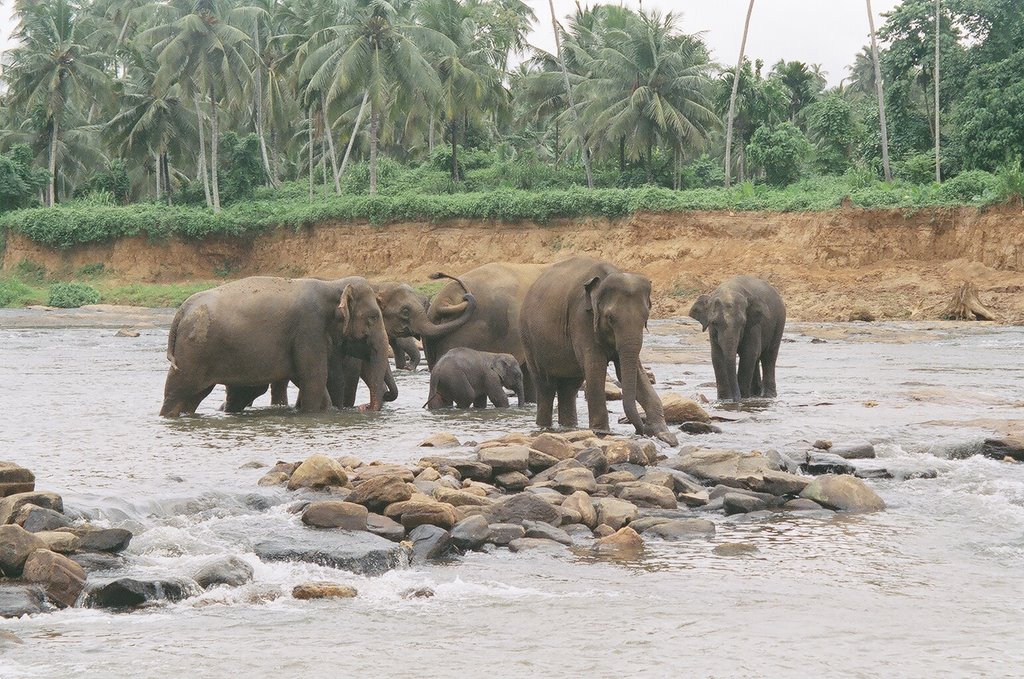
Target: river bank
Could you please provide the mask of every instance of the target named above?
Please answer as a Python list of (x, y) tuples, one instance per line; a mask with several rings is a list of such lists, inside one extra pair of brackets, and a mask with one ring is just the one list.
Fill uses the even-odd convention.
[(456, 274), (491, 261), (552, 262), (573, 254), (591, 254), (650, 277), (654, 283), (654, 316), (663, 318), (685, 314), (694, 299), (736, 272), (758, 275), (772, 282), (784, 295), (791, 320), (938, 320), (958, 287), (966, 281), (977, 286), (982, 300), (1004, 324), (1024, 323), (1024, 214), (1018, 202), (991, 208), (937, 208), (912, 211), (847, 208), (824, 212), (693, 212), (633, 215), (620, 219), (559, 219), (546, 223), (495, 224), (481, 221), (402, 222), (380, 227), (362, 223), (325, 222), (294, 231), (280, 229), (250, 238), (215, 238), (200, 240), (129, 238), (62, 249), (40, 245), (19, 234), (9, 233), (1, 267), (8, 277), (25, 267), (51, 279), (83, 279), (81, 271), (101, 271), (104, 284), (190, 284), (200, 288), (248, 275), (312, 276), (326, 278), (357, 274), (373, 279), (427, 284), (429, 274), (439, 270)]

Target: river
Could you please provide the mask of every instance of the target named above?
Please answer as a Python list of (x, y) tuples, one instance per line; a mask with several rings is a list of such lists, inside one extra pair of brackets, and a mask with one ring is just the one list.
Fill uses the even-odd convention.
[[(67, 509), (137, 533), (127, 553), (126, 574), (188, 575), (213, 555), (238, 554), (255, 568), (255, 582), (128, 614), (80, 608), (0, 622), (24, 643), (0, 642), (0, 677), (172, 677), (481, 676), (784, 676), (857, 677), (1016, 675), (1023, 668), (1024, 466), (964, 454), (986, 436), (1024, 421), (1024, 328), (956, 324), (790, 324), (779, 360), (779, 399), (723, 414), (740, 419), (720, 424), (725, 433), (681, 438), (686, 445), (804, 451), (818, 438), (844, 443), (872, 442), (897, 479), (868, 481), (889, 505), (886, 512), (821, 520), (788, 515), (761, 521), (711, 514), (719, 530), (712, 540), (666, 543), (648, 541), (641, 559), (623, 562), (545, 553), (473, 553), (451, 563), (410, 568), (370, 579), (303, 563), (262, 563), (251, 551), (254, 540), (296, 527), (286, 490), (255, 485), (265, 470), (242, 465), (301, 459), (315, 452), (408, 464), (429, 453), (416, 445), (431, 433), (447, 431), (466, 441), (533, 428), (530, 409), (437, 414), (422, 409), (429, 377), (425, 371), (397, 374), (400, 398), (377, 414), (338, 413), (313, 417), (263, 405), (241, 415), (218, 414), (219, 389), (202, 404), (199, 417), (170, 421), (157, 417), (167, 364), (164, 354), (169, 313), (149, 314), (138, 338), (114, 337), (117, 314), (94, 321), (85, 313), (68, 326), (40, 311), (0, 311), (0, 456), (34, 470), (38, 489), (62, 493)], [(689, 318), (652, 322), (644, 354), (662, 389), (714, 397), (706, 337)], [(352, 600), (298, 601), (287, 595), (296, 583), (327, 579), (353, 584), (360, 594)], [(759, 551), (744, 557), (717, 556), (711, 549), (723, 542), (752, 542)], [(418, 586), (434, 589), (432, 598), (405, 599), (401, 593)], [(903, 480), (925, 470), (937, 476)]]

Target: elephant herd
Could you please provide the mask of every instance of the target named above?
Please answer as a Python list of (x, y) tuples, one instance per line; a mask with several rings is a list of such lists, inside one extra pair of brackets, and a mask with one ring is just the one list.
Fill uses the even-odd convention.
[[(661, 403), (639, 359), (651, 307), (651, 280), (619, 269), (612, 264), (581, 255), (548, 265), (490, 263), (457, 277), (439, 273), (431, 278), (449, 280), (431, 301), (404, 283), (372, 284), (357, 275), (332, 281), (251, 276), (191, 296), (178, 309), (169, 332), (167, 354), (169, 364), (161, 416), (191, 415), (218, 383), (226, 386), (225, 411), (238, 413), (270, 388), (273, 404), (287, 404), (287, 383), (298, 386), (297, 408), (307, 413), (354, 405), (359, 380), (368, 386), (370, 397), (360, 410), (377, 410), (398, 395), (388, 359), (389, 345), (399, 368), (420, 360), (414, 337), (420, 338), (431, 376), (427, 407), (509, 406), (506, 388), (516, 393), (519, 404), (536, 400), (538, 426), (551, 427), (556, 398), (559, 426), (577, 427), (577, 393), (584, 386), (591, 430), (609, 432), (605, 383), (610, 362), (621, 385), (625, 415), (637, 433), (676, 443), (665, 422)], [(775, 288), (758, 278), (737, 275), (695, 302), (689, 313), (708, 331), (719, 399), (776, 395), (775, 364), (785, 321), (785, 308)]]

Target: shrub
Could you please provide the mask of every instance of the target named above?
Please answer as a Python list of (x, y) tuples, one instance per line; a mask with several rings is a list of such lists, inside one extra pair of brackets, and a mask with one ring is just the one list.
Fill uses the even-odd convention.
[(997, 178), (990, 173), (983, 170), (969, 170), (958, 175), (942, 184), (941, 193), (947, 200), (962, 202), (986, 202), (996, 199), (998, 184)]
[(1000, 200), (1008, 200), (1015, 196), (1019, 197), (1024, 195), (1024, 170), (1022, 170), (1021, 159), (1018, 158), (1013, 161), (1003, 163), (998, 169), (996, 173), (997, 184), (996, 187), (996, 194)]
[(912, 155), (900, 162), (893, 163), (893, 177), (915, 184), (925, 184), (933, 182), (935, 177), (935, 160), (934, 151)]
[(48, 306), (63, 308), (76, 308), (88, 304), (97, 304), (101, 298), (97, 290), (86, 284), (75, 282), (67, 283), (59, 282), (51, 285), (47, 302)]
[(26, 285), (16, 278), (0, 279), (0, 307), (8, 307), (21, 306), (25, 300), (31, 295), (31, 289)]
[(767, 183), (777, 186), (784, 186), (797, 180), (802, 173), (804, 160), (810, 156), (811, 145), (801, 131), (793, 124), (787, 122), (769, 126), (762, 126), (755, 131), (747, 148), (747, 154), (754, 167), (763, 171)]

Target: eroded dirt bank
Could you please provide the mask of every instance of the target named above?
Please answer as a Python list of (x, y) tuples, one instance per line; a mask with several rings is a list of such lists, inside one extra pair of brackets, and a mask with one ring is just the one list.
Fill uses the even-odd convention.
[(620, 220), (559, 220), (547, 225), (528, 223), (514, 225), (473, 222), (401, 223), (380, 227), (359, 223), (326, 223), (297, 232), (281, 230), (252, 240), (156, 241), (134, 238), (62, 251), (41, 246), (12, 233), (3, 256), (3, 271), (11, 271), (24, 259), (44, 266), (51, 274), (69, 276), (86, 266), (102, 262), (109, 275), (125, 281), (164, 282), (225, 279), (257, 274), (329, 277), (354, 274), (421, 284), (434, 270), (457, 274), (489, 261), (550, 262), (581, 252), (604, 258), (653, 278), (656, 316), (685, 314), (694, 298), (731, 274), (748, 273), (765, 277), (781, 290), (794, 320), (843, 320), (866, 313), (880, 319), (937, 319), (958, 285), (967, 280), (978, 286), (982, 300), (1006, 323), (1024, 323), (1024, 211), (1019, 204), (981, 211), (969, 208), (916, 211), (843, 209), (825, 213), (694, 212), (670, 214), (639, 214)]

